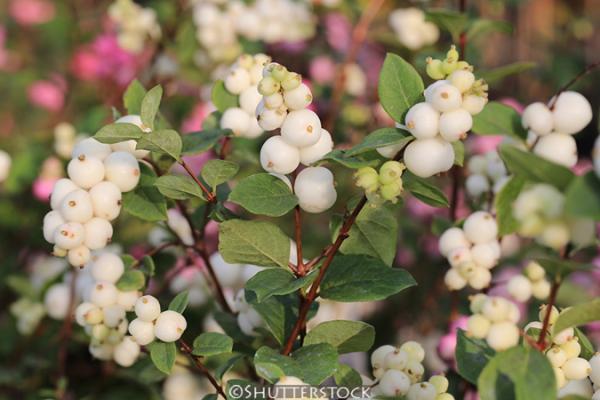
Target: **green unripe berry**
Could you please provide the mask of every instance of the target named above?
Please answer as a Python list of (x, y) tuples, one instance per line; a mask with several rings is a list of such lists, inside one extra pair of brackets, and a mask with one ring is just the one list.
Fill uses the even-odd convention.
[(382, 199), (390, 201), (395, 204), (398, 198), (401, 194), (403, 190), (402, 184), (401, 180), (382, 185), (380, 188), (380, 192)]
[(381, 167), (379, 173), (379, 179), (382, 184), (386, 184), (395, 183), (399, 181), (401, 182), (401, 177), (402, 173), (405, 168), (403, 164), (397, 161), (386, 161)]
[(262, 79), (259, 83), (258, 88), (259, 93), (264, 96), (268, 96), (273, 94), (279, 91), (280, 87), (280, 83), (278, 82), (273, 78), (269, 76), (267, 76)]
[(455, 45), (452, 45), (449, 51), (447, 52), (446, 57), (446, 61), (450, 61), (455, 63), (458, 62), (459, 58), (459, 54), (457, 50)]
[(471, 66), (468, 62), (464, 61), (458, 61), (457, 64), (457, 70), (468, 70), (472, 72), (473, 70), (473, 66)]
[(363, 188), (367, 193), (372, 193), (376, 192), (379, 187), (379, 176), (377, 172), (374, 168), (370, 167), (364, 167), (357, 170), (357, 171), (354, 175), (355, 180), (355, 184), (359, 187)]
[(447, 59), (442, 62), (442, 70), (444, 74), (448, 75), (455, 71), (457, 68), (458, 62), (454, 60)]
[(442, 68), (442, 61), (438, 59), (432, 59), (430, 56), (426, 61), (427, 65), (426, 67), (426, 71), (427, 75), (433, 79), (438, 80), (442, 79), (446, 76), (445, 75)]
[(288, 71), (286, 67), (282, 65), (278, 64), (277, 64), (272, 68), (271, 73), (271, 77), (275, 79), (276, 81), (280, 82), (284, 80), (287, 77)]
[(297, 88), (301, 84), (302, 80), (302, 78), (300, 74), (293, 72), (288, 72), (285, 78), (281, 82), (281, 86), (285, 91), (289, 91)]
[(247, 70), (250, 70), (254, 64), (254, 57), (248, 54), (243, 54), (239, 56), (237, 60), (237, 64), (241, 67)]
[(366, 192), (365, 194), (367, 198), (368, 202), (371, 207), (375, 208), (383, 204), (385, 201), (379, 192)]

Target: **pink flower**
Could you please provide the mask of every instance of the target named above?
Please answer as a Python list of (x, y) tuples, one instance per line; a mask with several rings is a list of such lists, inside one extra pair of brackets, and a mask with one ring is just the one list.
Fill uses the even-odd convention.
[(351, 23), (345, 16), (339, 13), (330, 13), (325, 18), (326, 35), (328, 44), (336, 51), (344, 53), (348, 50), (351, 42)]
[(61, 88), (58, 83), (47, 80), (42, 81), (36, 81), (29, 86), (27, 91), (29, 100), (32, 104), (52, 112), (60, 111), (64, 105), (64, 88)]
[(32, 187), (32, 191), (35, 198), (42, 202), (48, 202), (53, 189), (55, 182), (59, 179), (55, 178), (44, 178), (38, 177), (33, 183)]
[(44, 0), (11, 0), (9, 7), (9, 12), (13, 19), (19, 24), (28, 26), (42, 24), (50, 21), (55, 16), (55, 8), (52, 2)]
[(592, 170), (593, 166), (592, 161), (588, 159), (582, 159), (578, 161), (576, 165), (572, 167), (572, 171), (577, 175), (579, 176), (584, 175), (591, 170)]
[(501, 143), (504, 137), (500, 135), (494, 135), (490, 136), (484, 135), (471, 135), (469, 142), (469, 147), (472, 153), (479, 154), (484, 154), (491, 151), (496, 150)]
[(327, 56), (320, 56), (313, 59), (310, 64), (309, 69), (309, 74), (312, 80), (319, 84), (326, 84), (332, 82), (334, 78), (336, 69), (335, 64), (331, 58)]
[(78, 49), (73, 56), (71, 63), (71, 69), (77, 78), (86, 81), (90, 81), (95, 79), (98, 77), (99, 65), (101, 61), (94, 52), (88, 49)]
[(513, 98), (502, 98), (499, 102), (510, 107), (514, 109), (519, 113), (523, 113), (524, 107), (520, 102)]
[(451, 322), (448, 333), (441, 338), (438, 347), (438, 353), (443, 360), (454, 363), (455, 357), (455, 353), (457, 342), (457, 335), (458, 329), (466, 330), (467, 326), (468, 317), (461, 315)]
[(204, 121), (215, 109), (213, 105), (209, 103), (197, 103), (193, 108), (191, 112), (182, 123), (181, 130), (183, 134), (187, 133), (194, 132), (202, 130), (202, 125)]

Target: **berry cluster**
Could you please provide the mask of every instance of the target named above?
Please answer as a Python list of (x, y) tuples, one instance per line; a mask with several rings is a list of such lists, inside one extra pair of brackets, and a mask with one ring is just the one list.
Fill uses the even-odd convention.
[[(311, 103), (313, 98), (310, 89), (303, 83), (300, 75), (289, 71), (282, 65), (272, 62), (263, 69), (263, 78), (259, 83), (258, 90), (264, 96), (257, 108), (259, 126), (268, 131), (280, 128), (281, 135), (273, 136), (266, 140), (260, 151), (260, 161), (263, 168), (270, 173), (285, 175), (294, 172), (300, 163), (308, 166), (322, 159), (333, 147), (332, 137), (327, 130), (321, 128), (321, 122), (317, 114), (307, 108)], [(338, 197), (334, 185), (333, 173), (324, 167), (308, 167), (297, 174), (293, 187), (294, 193), (298, 196), (300, 208), (311, 213), (320, 213), (332, 207)]]
[(510, 301), (501, 297), (492, 296), (488, 296), (484, 294), (478, 294), (471, 297), (470, 309), (473, 314), (469, 318), (467, 324), (467, 334), (472, 337), (480, 339), (485, 339), (490, 347), (497, 351), (505, 350), (518, 344), (519, 340), (519, 330), (516, 324), (520, 319), (520, 312), (516, 305)]
[(139, 53), (144, 49), (144, 45), (147, 37), (157, 41), (161, 36), (161, 29), (158, 23), (156, 13), (153, 9), (142, 7), (130, 0), (117, 0), (108, 8), (108, 14), (111, 19), (116, 25), (118, 33), (117, 38), (119, 46), (123, 49), (133, 53)]
[(8, 153), (2, 150), (0, 150), (0, 183), (4, 182), (8, 177), (10, 172), (12, 161), (12, 159)]
[(237, 136), (249, 138), (255, 138), (261, 135), (263, 131), (255, 115), (257, 107), (260, 102), (262, 97), (258, 90), (258, 83), (261, 81), (263, 68), (270, 63), (271, 58), (263, 54), (258, 54), (253, 56), (246, 54), (239, 56), (235, 64), (231, 66), (224, 80), (224, 84), (227, 91), (239, 97), (239, 107), (233, 107), (228, 109), (224, 112), (220, 122), (221, 129), (230, 129)]
[(374, 377), (379, 381), (373, 388), (373, 394), (388, 397), (395, 397), (406, 396), (406, 400), (454, 400), (453, 396), (447, 392), (448, 386), (448, 381), (444, 376), (438, 375), (433, 376), (427, 381), (421, 381), (425, 371), (422, 363), (425, 357), (425, 351), (419, 343), (412, 341), (407, 341), (398, 348), (387, 344), (378, 348), (371, 354), (371, 362)]
[(132, 336), (139, 345), (146, 345), (158, 339), (164, 342), (173, 342), (179, 340), (183, 333), (187, 327), (187, 320), (179, 313), (172, 310), (161, 311), (161, 306), (157, 299), (149, 294), (141, 297), (136, 301), (134, 309), (137, 318), (132, 321), (129, 325), (129, 331)]
[(540, 300), (544, 300), (549, 296), (551, 287), (549, 280), (546, 277), (546, 271), (536, 262), (532, 261), (524, 268), (524, 275), (517, 275), (511, 278), (510, 279), (507, 284), (507, 291), (517, 302), (527, 302), (532, 296)]
[(540, 321), (531, 322), (525, 327), (525, 332), (528, 333), (533, 329), (540, 331), (543, 329), (543, 322), (548, 312), (550, 312), (547, 336), (551, 342), (551, 346), (546, 350), (546, 355), (554, 370), (557, 385), (559, 389), (564, 387), (569, 381), (585, 379), (591, 374), (591, 367), (589, 362), (580, 356), (581, 350), (581, 346), (573, 328), (568, 328), (558, 333), (552, 334), (552, 327), (558, 318), (560, 314), (557, 308), (553, 306), (550, 308), (545, 305), (540, 308), (539, 317)]
[(79, 274), (84, 274), (81, 284), (83, 301), (76, 309), (75, 318), (78, 324), (83, 327), (91, 338), (89, 350), (94, 357), (103, 360), (113, 359), (122, 366), (131, 366), (136, 360), (140, 351), (139, 345), (132, 338), (127, 336), (128, 322), (125, 312), (132, 311), (134, 306), (140, 295), (138, 291), (120, 291), (115, 285), (124, 273), (124, 264), (119, 256), (111, 252), (103, 251), (91, 260)]
[(533, 142), (533, 152), (538, 155), (553, 162), (572, 168), (577, 162), (578, 158), (576, 142), (572, 136), (579, 132), (589, 124), (592, 118), (592, 108), (587, 99), (579, 93), (572, 91), (566, 91), (559, 94), (557, 98), (551, 100), (550, 107), (540, 102), (532, 103), (524, 109), (522, 116), (522, 124), (524, 128), (529, 130), (529, 140)]
[[(135, 150), (136, 142), (132, 140), (111, 145), (101, 143), (92, 138), (88, 138), (79, 142), (73, 149), (72, 158), (67, 167), (68, 178), (59, 179), (54, 186), (50, 200), (52, 210), (44, 216), (43, 229), (44, 239), (54, 245), (54, 255), (61, 257), (67, 256), (70, 264), (76, 267), (83, 267), (91, 258), (91, 250), (101, 250), (111, 241), (113, 228), (110, 222), (120, 214), (122, 194), (135, 188), (140, 178), (140, 169), (136, 157), (141, 158), (148, 154), (146, 150)], [(117, 123), (133, 123), (141, 127), (141, 119), (137, 116), (129, 116), (119, 119)]]
[(534, 238), (539, 244), (558, 250), (564, 247), (567, 243), (572, 242), (580, 247), (589, 244), (594, 240), (595, 232), (593, 221), (581, 219), (568, 218), (564, 213), (565, 196), (556, 188), (548, 184), (535, 184), (522, 191), (513, 204), (513, 215), (519, 223), (519, 234), (525, 237)]
[(448, 259), (451, 266), (445, 276), (445, 283), (450, 290), (460, 290), (467, 285), (479, 290), (489, 286), (492, 276), (490, 270), (496, 266), (501, 255), (500, 244), (497, 237), (498, 227), (494, 216), (487, 212), (477, 211), (466, 218), (462, 229), (457, 227), (448, 228), (441, 236), (439, 242), (439, 252)]
[(376, 205), (383, 203), (385, 201), (390, 201), (395, 204), (403, 191), (402, 174), (405, 168), (403, 164), (397, 161), (386, 161), (380, 168), (378, 173), (373, 167), (365, 167), (358, 169), (354, 176), (356, 185), (364, 189), (365, 193), (371, 204)]
[(481, 155), (475, 155), (470, 158), (467, 164), (469, 175), (465, 182), (466, 193), (474, 199), (478, 199), (490, 192), (496, 194), (500, 191), (509, 178), (508, 173), (504, 164), (496, 151), (491, 151)]
[(415, 138), (405, 149), (404, 160), (407, 168), (416, 175), (425, 178), (450, 169), (454, 163), (455, 155), (452, 143), (465, 138), (473, 125), (472, 116), (481, 112), (487, 101), (487, 85), (481, 80), (476, 80), (470, 65), (464, 61), (459, 61), (459, 55), (453, 45), (444, 61), (428, 59), (427, 73), (434, 79), (439, 79), (427, 87), (424, 92), (425, 102), (418, 103), (409, 109), (406, 115), (404, 126)]
[(245, 296), (245, 290), (243, 289), (236, 294), (233, 308), (237, 313), (237, 321), (239, 326), (243, 333), (250, 336), (258, 336), (257, 328), (264, 326), (264, 321), (258, 312), (247, 303)]
[(439, 39), (439, 30), (435, 24), (425, 20), (425, 14), (421, 9), (410, 7), (409, 8), (397, 9), (391, 12), (389, 16), (389, 23), (395, 33), (397, 38), (402, 45), (412, 50), (417, 50), (425, 46), (434, 44)]

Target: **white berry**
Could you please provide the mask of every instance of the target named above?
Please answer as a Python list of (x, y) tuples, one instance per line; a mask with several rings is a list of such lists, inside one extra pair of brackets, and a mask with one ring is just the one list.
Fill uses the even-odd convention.
[(147, 345), (154, 341), (155, 337), (154, 330), (154, 326), (153, 322), (144, 321), (138, 318), (136, 318), (129, 323), (128, 330), (138, 344), (142, 346)]
[(299, 110), (303, 109), (307, 107), (311, 104), (313, 98), (310, 89), (303, 82), (299, 86), (294, 89), (285, 91), (283, 97), (283, 99), (287, 107), (291, 110)]
[(96, 158), (102, 161), (112, 152), (111, 146), (100, 142), (95, 139), (90, 137), (80, 141), (74, 146), (71, 157), (75, 160), (81, 156), (85, 158), (91, 157)]
[(101, 159), (93, 157), (86, 157), (85, 155), (81, 155), (77, 158), (75, 158), (70, 161), (67, 167), (67, 172), (69, 177), (75, 184), (84, 189), (88, 189), (100, 182), (104, 179), (105, 173), (104, 165)]
[(540, 137), (533, 150), (535, 154), (548, 160), (567, 167), (572, 167), (576, 164), (578, 159), (577, 146), (575, 140), (571, 135), (562, 133), (553, 133)]
[(441, 112), (445, 112), (455, 110), (462, 106), (462, 96), (458, 88), (448, 83), (444, 83), (438, 85), (429, 92), (425, 94), (426, 100), (429, 103), (437, 110)]
[(298, 166), (300, 162), (300, 155), (298, 149), (284, 141), (281, 136), (271, 136), (263, 145), (260, 152), (260, 159), (262, 167), (267, 171), (283, 174), (288, 174), (294, 171)]
[(333, 149), (333, 142), (330, 134), (326, 129), (321, 129), (321, 134), (319, 140), (314, 144), (310, 146), (304, 147), (299, 149), (300, 157), (300, 162), (304, 165), (308, 166), (313, 163), (320, 160), (328, 153)]
[(113, 232), (113, 228), (109, 221), (105, 219), (95, 217), (84, 224), (85, 234), (86, 235), (84, 243), (90, 250), (96, 250), (104, 248), (111, 240)]
[(408, 375), (401, 371), (392, 369), (385, 372), (381, 378), (379, 382), (379, 387), (383, 396), (397, 397), (405, 395), (408, 391), (410, 389), (411, 381)]
[(44, 303), (47, 313), (51, 318), (60, 320), (65, 318), (69, 312), (70, 298), (70, 289), (68, 284), (62, 283), (51, 286), (46, 292), (44, 298)]
[(476, 244), (490, 242), (497, 239), (498, 228), (496, 220), (489, 212), (479, 211), (472, 214), (465, 220), (463, 228), (467, 239)]
[(574, 134), (582, 130), (589, 124), (592, 119), (592, 109), (588, 100), (579, 93), (572, 91), (565, 91), (559, 95), (554, 104), (552, 112), (554, 125), (554, 130), (566, 134)]
[(307, 167), (298, 174), (294, 183), (294, 192), (298, 198), (300, 207), (305, 211), (312, 213), (320, 213), (332, 207), (337, 198), (337, 193), (334, 186), (333, 174), (327, 169), (323, 167)]
[(502, 351), (517, 345), (519, 341), (519, 330), (517, 326), (509, 322), (498, 322), (491, 325), (486, 340), (490, 346), (497, 351)]
[(187, 323), (185, 319), (181, 314), (171, 310), (168, 310), (161, 313), (155, 321), (155, 334), (157, 338), (165, 342), (173, 342), (179, 339), (187, 327)]
[(55, 232), (58, 227), (66, 222), (62, 216), (59, 211), (50, 211), (44, 216), (43, 223), (43, 235), (45, 240), (50, 243), (54, 244), (54, 236)]
[(55, 210), (60, 207), (65, 196), (74, 191), (80, 188), (69, 179), (65, 178), (60, 178), (54, 185), (50, 200), (51, 208)]
[(94, 286), (90, 295), (90, 301), (100, 307), (104, 307), (115, 304), (117, 300), (118, 295), (118, 291), (112, 283), (108, 282), (104, 282), (100, 281)]
[(313, 111), (306, 109), (291, 111), (285, 119), (281, 127), (281, 137), (289, 144), (300, 148), (310, 146), (318, 142), (321, 134), (321, 123), (319, 118)]
[(450, 169), (453, 165), (455, 156), (453, 148), (451, 144), (439, 137), (428, 139), (418, 139), (413, 141), (406, 147), (404, 155), (404, 162), (408, 170), (420, 177), (425, 178), (432, 176), (438, 173), (444, 172)]
[(458, 109), (442, 113), (439, 119), (439, 127), (440, 135), (447, 141), (452, 142), (466, 138), (467, 134), (472, 127), (473, 123), (472, 117), (470, 113), (463, 109)]
[(524, 110), (522, 116), (522, 124), (525, 129), (534, 131), (538, 135), (545, 135), (550, 133), (553, 129), (553, 118), (552, 113), (546, 105), (540, 102), (536, 102), (527, 106)]
[(60, 248), (65, 250), (69, 250), (77, 247), (82, 244), (85, 238), (85, 231), (83, 225), (79, 223), (72, 222), (68, 222), (57, 227), (54, 233), (54, 243)]
[(121, 343), (115, 346), (114, 350), (113, 357), (116, 363), (123, 367), (129, 367), (134, 364), (138, 357), (140, 353), (140, 346), (132, 337), (126, 336)]
[(118, 255), (108, 252), (104, 252), (96, 258), (91, 266), (91, 276), (97, 281), (103, 281), (111, 283), (116, 283), (122, 275), (124, 271), (124, 264), (122, 260)]
[(105, 219), (110, 221), (116, 218), (119, 214), (121, 209), (122, 195), (118, 186), (111, 182), (107, 181), (103, 181), (92, 187), (89, 192), (91, 198), (94, 214), (97, 217)]
[(439, 112), (432, 107), (429, 103), (423, 102), (417, 104), (410, 108), (405, 117), (405, 123), (406, 127), (412, 135), (419, 139), (434, 138), (438, 133), (440, 116)]
[(250, 120), (251, 116), (247, 112), (240, 108), (235, 107), (227, 109), (223, 114), (220, 123), (220, 127), (223, 129), (229, 129), (233, 132), (235, 136), (242, 136), (248, 129), (250, 125)]
[(151, 322), (157, 319), (161, 312), (160, 304), (156, 298), (150, 295), (146, 295), (141, 297), (136, 301), (135, 308), (135, 312), (138, 318), (144, 321)]
[(107, 180), (113, 183), (123, 192), (127, 192), (135, 188), (139, 181), (140, 177), (140, 168), (137, 159), (129, 153), (120, 151), (113, 153), (106, 158), (104, 162), (105, 166), (105, 175)]

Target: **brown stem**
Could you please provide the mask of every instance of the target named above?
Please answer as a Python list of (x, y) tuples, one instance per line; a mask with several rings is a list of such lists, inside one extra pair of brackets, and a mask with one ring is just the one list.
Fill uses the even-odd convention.
[(352, 40), (348, 51), (343, 62), (338, 68), (333, 87), (333, 93), (330, 108), (324, 126), (328, 131), (332, 131), (338, 112), (344, 92), (345, 72), (347, 66), (354, 62), (360, 49), (366, 38), (369, 27), (385, 0), (370, 0), (358, 23), (355, 27), (352, 33)]
[(351, 228), (360, 212), (367, 203), (367, 198), (363, 196), (350, 215), (345, 221), (333, 244), (327, 254), (325, 260), (322, 265), (317, 276), (305, 298), (301, 300), (298, 318), (291, 332), (281, 353), (288, 356), (292, 351), (295, 340), (303, 329), (305, 325), (308, 313), (318, 294), (318, 289), (328, 268), (333, 260), (336, 253), (344, 241), (348, 236)]
[(223, 396), (223, 398), (227, 398), (227, 397), (223, 388), (206, 367), (201, 361), (201, 357), (196, 355), (192, 354), (192, 348), (184, 340), (180, 340), (180, 348), (183, 353), (187, 354), (194, 364), (206, 377), (210, 382), (219, 395)]
[(301, 211), (299, 206), (296, 206), (294, 211), (295, 219), (294, 218), (295, 226), (295, 235), (297, 258), (297, 273), (300, 277), (305, 275), (305, 271), (303, 259), (302, 248), (302, 228)]
[(560, 94), (568, 89), (573, 85), (579, 80), (592, 71), (600, 66), (600, 62), (596, 62), (591, 64), (590, 64), (582, 71), (576, 76), (559, 89), (555, 96), (554, 96), (549, 104), (549, 109), (553, 109), (555, 105), (557, 99)]
[(557, 294), (561, 283), (560, 279), (556, 278), (553, 282), (552, 285), (548, 303), (546, 306), (546, 313), (544, 317), (542, 328), (537, 343), (539, 349), (543, 351), (546, 346), (545, 340), (549, 326), (550, 321), (551, 311), (556, 301)]
[(224, 160), (227, 154), (227, 152), (230, 146), (231, 140), (232, 139), (228, 136), (226, 136), (223, 140), (221, 147), (221, 148), (218, 155), (219, 159)]
[(151, 257), (157, 254), (163, 250), (169, 247), (175, 246), (178, 244), (174, 242), (166, 242), (162, 244), (153, 248), (146, 252), (143, 256), (132, 263), (131, 266), (132, 269), (135, 269), (141, 266), (142, 263), (145, 256), (147, 256)]
[(182, 158), (179, 162), (179, 163), (200, 188), (207, 197), (207, 200), (212, 203), (216, 202), (216, 197), (196, 176), (190, 168), (185, 162)]
[[(66, 377), (66, 367), (68, 355), (68, 347), (70, 336), (71, 338), (73, 323), (73, 317), (76, 300), (75, 302), (77, 277), (78, 273), (77, 269), (73, 269), (69, 290), (70, 297), (69, 300), (68, 311), (65, 317), (59, 336), (58, 365), (59, 376), (58, 383), (64, 378)], [(58, 399), (64, 399), (66, 395), (66, 390), (60, 389)]]

